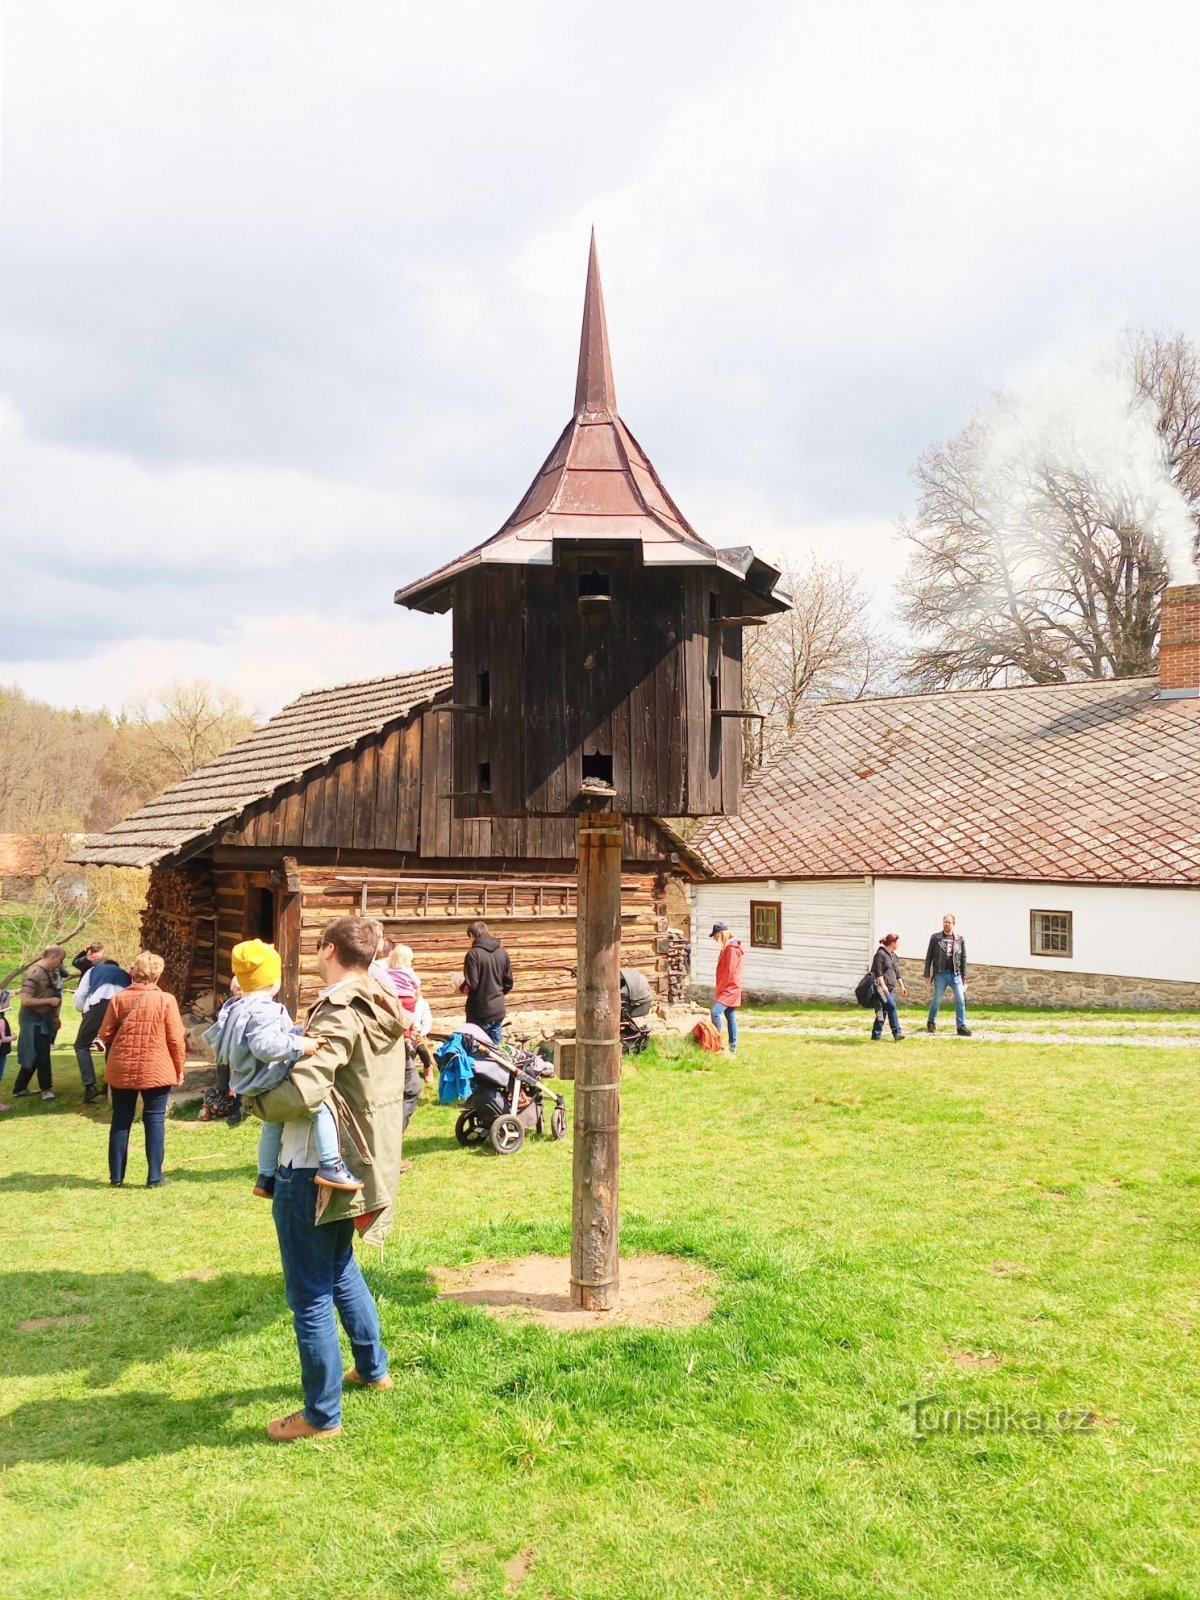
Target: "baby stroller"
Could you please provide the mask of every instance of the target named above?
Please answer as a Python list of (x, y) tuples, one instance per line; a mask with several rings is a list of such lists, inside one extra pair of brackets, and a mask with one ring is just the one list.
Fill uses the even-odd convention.
[(549, 1117), (549, 1137), (561, 1141), (567, 1130), (564, 1097), (546, 1087), (543, 1081), (552, 1075), (553, 1068), (534, 1052), (493, 1045), (483, 1031), (469, 1024), (458, 1031), (473, 1058), (474, 1073), (471, 1092), (455, 1124), (455, 1137), (463, 1147), (489, 1142), (499, 1155), (513, 1154), (521, 1148), (527, 1131), (546, 1132), (546, 1101), (553, 1101)]
[(649, 1028), (639, 1020), (650, 1014), (654, 993), (644, 975), (634, 969), (620, 969), (621, 1018), (619, 1031), (622, 1055), (639, 1055), (647, 1048), (651, 1037)]

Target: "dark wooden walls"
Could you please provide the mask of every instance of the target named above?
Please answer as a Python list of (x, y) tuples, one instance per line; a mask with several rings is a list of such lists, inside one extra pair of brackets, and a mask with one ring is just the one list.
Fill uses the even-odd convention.
[[(393, 726), (254, 806), (216, 843), (282, 854), (315, 851), (362, 859), (383, 855), (413, 865), (428, 861), (573, 862), (575, 858), (575, 822), (567, 817), (459, 817), (452, 799), (451, 724), (463, 720), (435, 707), (409, 721)], [(665, 851), (663, 837), (649, 818), (631, 818), (626, 825), (625, 860), (662, 862)]]

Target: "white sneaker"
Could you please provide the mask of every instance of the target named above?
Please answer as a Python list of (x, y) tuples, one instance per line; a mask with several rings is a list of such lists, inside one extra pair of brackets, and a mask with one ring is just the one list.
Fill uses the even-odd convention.
[(41, 1097), (43, 1101), (53, 1101), (56, 1097), (53, 1091), (49, 1090), (42, 1092)]

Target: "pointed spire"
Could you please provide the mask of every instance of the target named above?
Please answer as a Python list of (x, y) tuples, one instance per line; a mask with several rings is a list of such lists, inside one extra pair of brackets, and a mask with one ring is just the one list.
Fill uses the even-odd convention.
[(614, 384), (596, 247), (594, 227), (591, 236), (575, 401), (575, 412), (577, 416), (585, 411), (617, 413)]

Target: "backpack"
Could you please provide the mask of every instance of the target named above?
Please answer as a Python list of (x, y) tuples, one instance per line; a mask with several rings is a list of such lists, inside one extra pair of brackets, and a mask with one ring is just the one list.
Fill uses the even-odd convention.
[(698, 1022), (692, 1031), (692, 1038), (703, 1051), (718, 1052), (723, 1049), (722, 1036), (712, 1022), (706, 1019)]
[(855, 988), (854, 994), (857, 1004), (863, 1008), (874, 1009), (878, 1000), (878, 993), (875, 976), (872, 972), (868, 971)]

